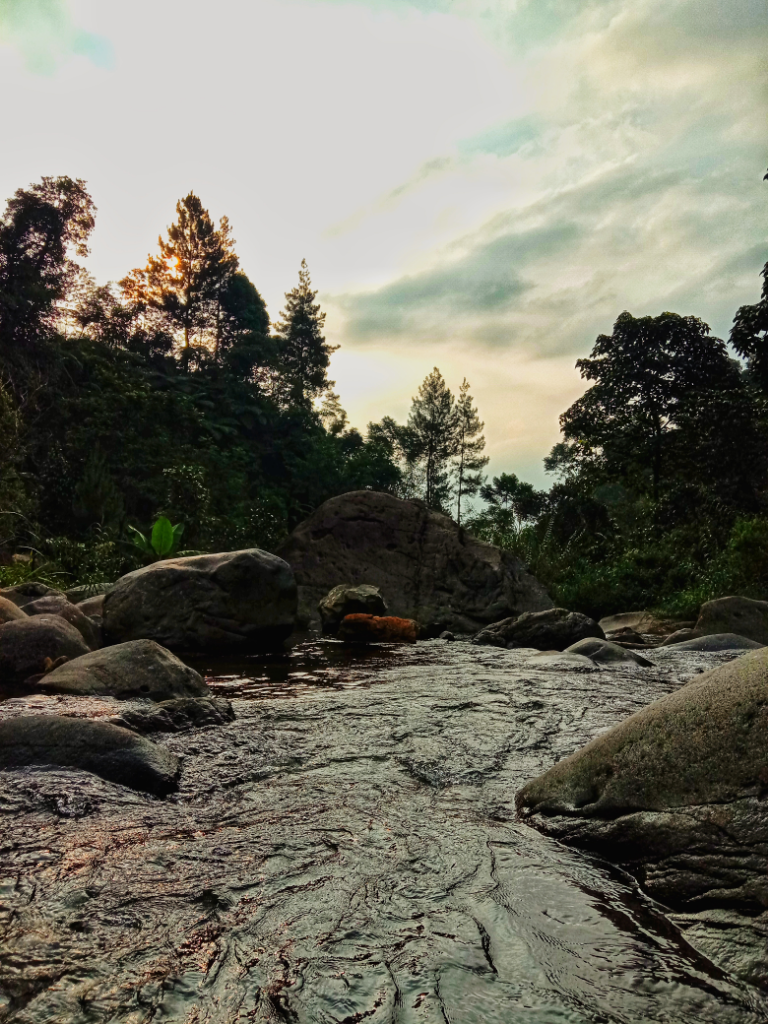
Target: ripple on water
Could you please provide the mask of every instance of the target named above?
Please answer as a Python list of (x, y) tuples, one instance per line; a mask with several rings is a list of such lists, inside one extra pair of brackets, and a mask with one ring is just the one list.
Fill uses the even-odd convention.
[(528, 653), (437, 642), (354, 651), (324, 641), (307, 641), (284, 658), (195, 663), (209, 674), (213, 690), (232, 698), (238, 717), (231, 725), (160, 737), (185, 760), (180, 793), (162, 802), (78, 772), (30, 770), (2, 775), (0, 803), (0, 1018), (16, 1022), (225, 1022), (526, 1024), (644, 1022), (740, 1024), (768, 1020), (763, 997), (704, 958), (622, 872), (541, 836), (513, 819), (513, 792), (529, 778), (716, 659), (672, 659), (659, 668), (573, 673), (531, 666)]

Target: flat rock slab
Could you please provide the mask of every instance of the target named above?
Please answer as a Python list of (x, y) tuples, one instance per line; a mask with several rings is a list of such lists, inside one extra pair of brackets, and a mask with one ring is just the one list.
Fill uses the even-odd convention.
[(472, 634), (484, 625), (508, 616), (553, 607), (545, 590), (511, 554), (474, 539), (448, 517), (429, 510), (422, 502), (401, 500), (389, 494), (357, 490), (328, 500), (294, 531), (277, 553), (292, 565), (299, 588), (299, 618), (302, 626), (320, 625), (317, 604), (332, 588), (342, 583), (375, 585), (382, 593), (392, 616), (419, 620), (436, 636), (444, 629)]
[(141, 697), (157, 701), (163, 701), (175, 698), (209, 696), (208, 688), (199, 673), (185, 664), (168, 650), (151, 640), (138, 640), (116, 645), (78, 657), (47, 674), (35, 686), (42, 692), (88, 696), (105, 695), (127, 699)]
[(144, 739), (126, 729), (105, 722), (74, 718), (35, 715), (0, 722), (0, 769), (10, 770), (31, 766), (54, 766), (74, 768), (89, 772), (107, 780), (160, 796), (166, 795), (177, 788), (180, 761), (171, 752)]
[(105, 597), (103, 608), (103, 626), (106, 636), (114, 641), (149, 639), (173, 650), (209, 650), (219, 648), (279, 648), (294, 629), (297, 597), (296, 584), (290, 566), (279, 557), (258, 549), (179, 558), (161, 561), (121, 577)]

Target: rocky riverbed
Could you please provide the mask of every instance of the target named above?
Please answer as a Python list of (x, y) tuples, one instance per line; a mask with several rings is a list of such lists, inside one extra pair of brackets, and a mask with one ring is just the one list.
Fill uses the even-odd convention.
[[(439, 641), (351, 651), (337, 642), (304, 639), (284, 658), (195, 661), (217, 696), (230, 699), (237, 718), (225, 724), (151, 736), (183, 759), (179, 792), (161, 800), (75, 770), (28, 768), (0, 773), (0, 1020), (19, 1022), (223, 1022), (534, 1024), (768, 1021), (767, 997), (743, 980), (764, 952), (759, 936), (730, 915), (670, 915), (613, 866), (540, 834), (515, 817), (515, 792), (602, 731), (734, 654), (654, 651), (654, 667), (577, 665), (572, 659), (531, 657), (535, 652)], [(107, 717), (141, 709), (142, 702), (63, 696), (12, 697), (0, 703), (0, 720), (33, 713)]]

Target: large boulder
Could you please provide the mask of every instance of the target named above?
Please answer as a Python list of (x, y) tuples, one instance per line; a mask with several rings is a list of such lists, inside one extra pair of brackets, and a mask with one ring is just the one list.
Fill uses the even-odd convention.
[(732, 905), (761, 910), (768, 908), (768, 802), (764, 799), (768, 788), (768, 649), (760, 649), (714, 669), (631, 716), (526, 785), (517, 795), (518, 814), (548, 834), (594, 851), (632, 870), (652, 895), (673, 908)]
[[(676, 641), (672, 641), (672, 636), (660, 646), (664, 648), (671, 647), (678, 651), (714, 652), (733, 651), (743, 651), (760, 649), (765, 645), (736, 634), (727, 633), (688, 637), (682, 637)], [(679, 634), (685, 632), (681, 630)]]
[(768, 602), (735, 596), (728, 596), (711, 601), (702, 605), (694, 630), (700, 635), (731, 633), (745, 637), (764, 645), (768, 645)]
[(299, 588), (299, 620), (304, 625), (320, 625), (316, 604), (338, 583), (371, 584), (385, 594), (391, 616), (416, 619), (436, 635), (445, 629), (468, 633), (504, 617), (553, 607), (545, 590), (511, 554), (474, 539), (448, 517), (430, 510), (421, 501), (405, 501), (385, 493), (357, 490), (328, 500), (297, 528), (277, 552), (293, 567)]
[(199, 673), (185, 664), (169, 651), (150, 640), (136, 640), (113, 646), (81, 656), (58, 667), (38, 681), (36, 688), (43, 692), (84, 696), (107, 695), (122, 699), (146, 698), (159, 702), (180, 698), (211, 696), (208, 688)]
[(342, 584), (333, 588), (318, 604), (323, 633), (336, 633), (343, 619), (350, 614), (364, 614), (376, 616), (386, 616), (388, 610), (384, 599), (379, 589), (367, 584), (357, 585)]
[(47, 615), (57, 615), (63, 618), (77, 629), (90, 649), (95, 650), (101, 646), (101, 635), (99, 627), (76, 605), (71, 603), (64, 594), (53, 593), (24, 604), (23, 610), (28, 616)]
[(0, 685), (18, 685), (29, 677), (46, 671), (46, 659), (49, 664), (63, 657), (73, 659), (89, 653), (90, 649), (77, 629), (58, 615), (41, 615), (10, 621), (0, 626)]
[(563, 651), (580, 640), (591, 637), (604, 639), (603, 631), (595, 621), (580, 613), (561, 608), (553, 608), (540, 612), (528, 612), (516, 617), (510, 617), (490, 625), (478, 633), (473, 639), (474, 644), (513, 648), (520, 647), (534, 648), (543, 651)]
[(113, 641), (151, 639), (166, 647), (183, 650), (203, 650), (217, 648), (278, 648), (293, 630), (297, 603), (296, 586), (290, 566), (279, 557), (258, 549), (178, 558), (158, 562), (122, 577), (105, 597), (103, 608), (104, 633)]
[(81, 769), (113, 782), (158, 795), (166, 795), (177, 788), (180, 761), (171, 752), (126, 729), (105, 722), (76, 718), (34, 715), (15, 718), (0, 722), (0, 769), (16, 769), (35, 765), (64, 767)]

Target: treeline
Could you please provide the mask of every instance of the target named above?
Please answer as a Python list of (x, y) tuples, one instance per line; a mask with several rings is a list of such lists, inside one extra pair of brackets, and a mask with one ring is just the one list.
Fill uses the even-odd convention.
[(556, 482), (543, 492), (509, 473), (486, 480), (483, 428), (466, 380), (454, 397), (437, 368), (422, 382), (405, 425), (386, 417), (363, 434), (351, 427), (327, 374), (332, 351), (305, 262), (276, 322), (272, 322), (258, 290), (240, 267), (230, 223), (215, 223), (193, 193), (178, 202), (175, 220), (144, 267), (133, 269), (116, 285), (97, 285), (81, 268), (96, 213), (84, 182), (61, 176), (15, 192), (0, 223), (0, 560), (27, 551), (83, 582), (114, 578), (147, 557), (130, 540), (161, 516), (184, 526), (182, 547), (192, 550), (275, 547), (291, 528), (331, 495), (365, 487), (423, 499), (481, 537), (516, 551), (562, 603), (593, 614), (651, 605), (686, 614), (706, 598), (730, 591), (768, 597), (768, 263), (759, 302), (737, 310), (728, 348), (695, 316), (634, 317), (626, 311), (577, 365), (590, 387), (561, 417), (562, 438), (544, 462)]

